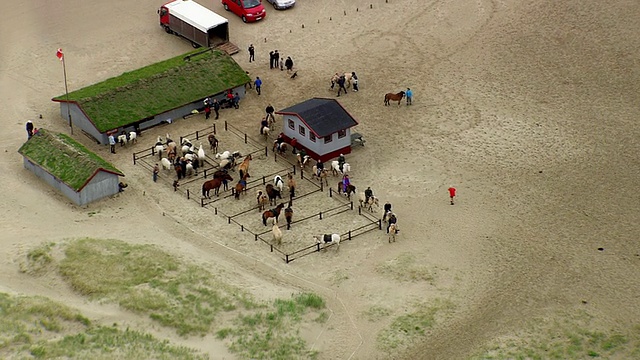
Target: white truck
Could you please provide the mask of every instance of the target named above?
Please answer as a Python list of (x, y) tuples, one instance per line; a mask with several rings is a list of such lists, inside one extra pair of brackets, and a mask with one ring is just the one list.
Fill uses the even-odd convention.
[(158, 11), (160, 18), (160, 25), (164, 28), (167, 33), (177, 35), (189, 40), (194, 48), (202, 47), (216, 47), (225, 44), (229, 42), (229, 31), (228, 20), (192, 0), (173, 0), (163, 5)]

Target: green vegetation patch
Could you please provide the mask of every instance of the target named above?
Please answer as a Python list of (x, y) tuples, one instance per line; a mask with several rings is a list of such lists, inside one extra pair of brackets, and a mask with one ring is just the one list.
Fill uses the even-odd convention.
[(389, 276), (399, 281), (425, 281), (432, 283), (435, 278), (434, 272), (424, 265), (418, 264), (414, 255), (412, 254), (406, 253), (400, 255), (396, 258), (388, 261), (376, 267), (378, 273)]
[(122, 172), (106, 161), (85, 147), (68, 136), (64, 134), (52, 132), (44, 129), (39, 129), (37, 134), (21, 146), (18, 152), (34, 163), (42, 167), (54, 176), (72, 188), (77, 191), (100, 169), (110, 171), (122, 176)]
[(220, 281), (202, 268), (183, 264), (170, 255), (151, 245), (132, 245), (116, 240), (86, 239), (71, 242), (65, 249), (65, 258), (60, 262), (59, 269), (63, 276), (78, 293), (97, 299), (115, 302), (124, 308), (138, 313), (149, 314), (151, 318), (166, 326), (175, 328), (180, 335), (199, 334), (207, 334), (219, 312), (235, 310), (238, 306), (249, 308), (258, 306), (243, 292)]
[(605, 359), (617, 358), (622, 359), (635, 359), (640, 358), (640, 326), (636, 326), (632, 331), (617, 329), (602, 330), (592, 324), (592, 318), (583, 311), (577, 314), (560, 314), (551, 321), (540, 319), (532, 320), (525, 331), (496, 340), (485, 349), (473, 357), (473, 359), (578, 359), (600, 358)]
[[(87, 87), (69, 93), (69, 100), (77, 102), (99, 130), (105, 132), (167, 111), (232, 88), (243, 85), (251, 80), (244, 70), (227, 54), (216, 50), (193, 55), (203, 50), (198, 50), (182, 55), (138, 69)], [(61, 95), (53, 99), (64, 102), (67, 96)], [(186, 56), (191, 56), (189, 61), (184, 60)]]
[[(230, 341), (229, 349), (243, 358), (258, 359), (314, 359), (318, 352), (306, 350), (306, 344), (293, 329), (297, 329), (296, 323), (300, 322), (303, 318), (325, 308), (324, 300), (315, 294), (307, 293), (301, 293), (288, 300), (276, 299), (270, 307), (239, 316), (232, 327), (223, 328), (216, 333), (219, 339), (226, 339)], [(322, 311), (315, 321), (322, 322), (326, 319), (326, 313)]]
[(435, 325), (440, 317), (447, 315), (452, 311), (454, 305), (450, 302), (445, 300), (439, 300), (429, 304), (423, 303), (414, 305), (414, 311), (395, 318), (390, 325), (379, 333), (377, 337), (377, 347), (390, 354), (404, 351), (425, 337), (430, 329)]
[(41, 297), (12, 296), (0, 292), (0, 358), (7, 359), (13, 358), (18, 359), (30, 358), (47, 359), (85, 359), (89, 358), (116, 359), (203, 359), (207, 358), (190, 349), (172, 346), (167, 341), (160, 341), (147, 334), (131, 331), (121, 331), (114, 328), (93, 327), (88, 319), (84, 317), (78, 312), (63, 305)]

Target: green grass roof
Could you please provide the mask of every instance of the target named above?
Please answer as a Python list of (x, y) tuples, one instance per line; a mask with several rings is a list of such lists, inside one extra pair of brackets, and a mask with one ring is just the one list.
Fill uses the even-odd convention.
[[(193, 56), (190, 61), (184, 61), (185, 56), (202, 50), (196, 51), (147, 66), (69, 93), (69, 101), (74, 101), (78, 103), (100, 132), (106, 132), (161, 113), (244, 84), (251, 80), (244, 70), (226, 53), (216, 50)], [(52, 99), (56, 101), (66, 101), (66, 94)]]
[(124, 176), (121, 171), (65, 134), (54, 133), (40, 128), (37, 133), (32, 138), (22, 145), (18, 152), (40, 166), (72, 188), (77, 191), (81, 190), (89, 179), (99, 170), (103, 170)]

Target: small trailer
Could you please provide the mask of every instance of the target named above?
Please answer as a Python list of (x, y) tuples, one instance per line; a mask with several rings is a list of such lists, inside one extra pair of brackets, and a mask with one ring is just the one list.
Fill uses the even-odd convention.
[(229, 29), (228, 20), (192, 0), (173, 0), (163, 5), (158, 11), (160, 19), (160, 25), (164, 28), (167, 33), (177, 35), (189, 40), (194, 48), (202, 47), (217, 47), (229, 43)]

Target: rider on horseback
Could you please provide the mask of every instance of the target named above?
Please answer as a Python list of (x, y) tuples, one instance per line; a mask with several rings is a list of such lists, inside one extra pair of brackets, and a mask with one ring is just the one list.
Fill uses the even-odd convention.
[(338, 161), (339, 169), (342, 173), (343, 171), (343, 166), (346, 161), (344, 155), (342, 154), (340, 154), (337, 160)]
[(365, 195), (365, 204), (368, 204), (371, 197), (373, 197), (373, 192), (370, 187), (367, 187), (367, 188), (364, 193)]
[(260, 124), (260, 133), (262, 136), (263, 132), (263, 130), (266, 126), (268, 129), (268, 121), (266, 117), (263, 117)]
[(320, 175), (324, 169), (324, 164), (319, 158), (316, 163), (316, 168), (317, 174), (316, 174), (319, 178), (320, 176)]
[(343, 191), (346, 195), (347, 191), (347, 190), (350, 184), (349, 176), (346, 173), (343, 177), (342, 183), (343, 187)]

